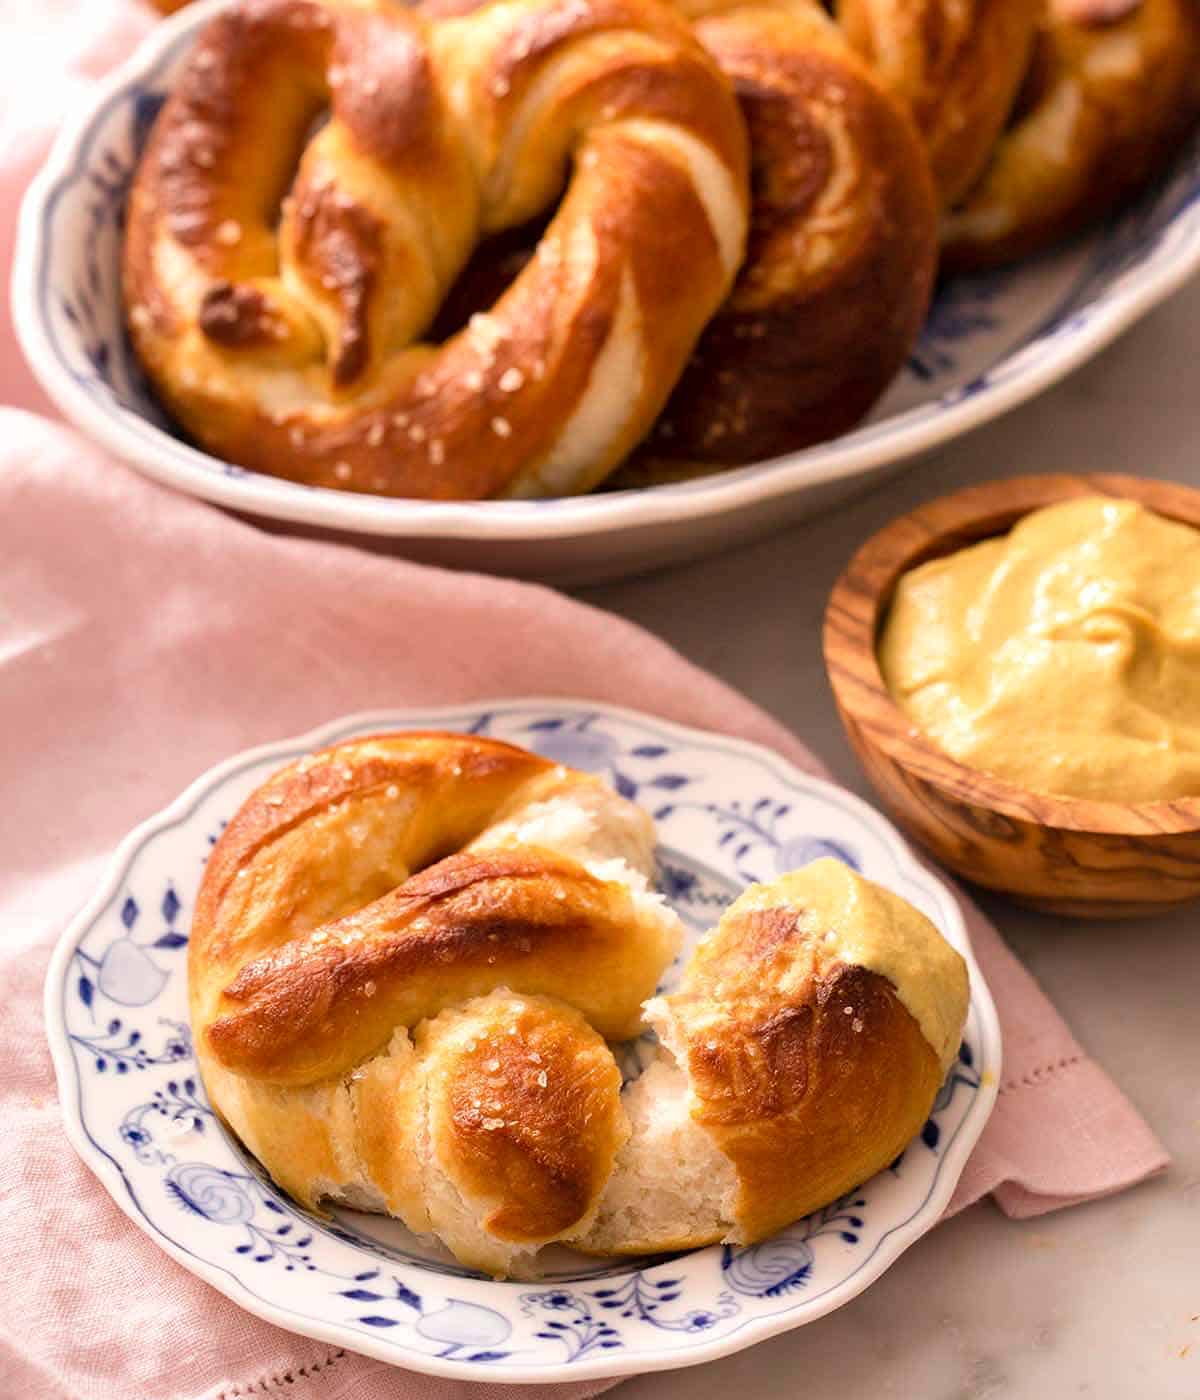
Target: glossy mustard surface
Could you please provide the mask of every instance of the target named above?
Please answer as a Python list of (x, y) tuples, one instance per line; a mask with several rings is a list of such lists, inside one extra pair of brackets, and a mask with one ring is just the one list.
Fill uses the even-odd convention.
[(1168, 520), (1133, 502), (1087, 496), (1044, 508), (1024, 517), (1011, 532), (917, 567), (901, 579), (879, 643), (879, 660), (885, 683), (912, 720), (955, 759), (1038, 792), (1123, 802), (1144, 802), (1200, 795), (1200, 530)]

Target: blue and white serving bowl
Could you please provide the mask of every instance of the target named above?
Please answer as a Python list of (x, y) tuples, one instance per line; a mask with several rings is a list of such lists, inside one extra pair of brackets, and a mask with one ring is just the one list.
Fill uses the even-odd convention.
[(119, 256), (126, 191), (146, 133), (198, 30), (226, 0), (204, 0), (157, 27), (142, 48), (65, 127), (23, 207), (13, 287), (14, 316), (26, 355), (45, 388), (68, 418), (118, 457), (171, 486), (253, 516), (335, 533), (372, 537), (414, 557), (571, 583), (593, 581), (713, 552), (827, 507), (854, 489), (856, 482), (962, 434), (1038, 393), (1083, 362), (1179, 285), (1200, 265), (1200, 141), (1180, 156), (1172, 173), (1129, 211), (1060, 253), (1001, 273), (955, 281), (943, 289), (906, 370), (865, 425), (834, 441), (767, 463), (675, 485), (541, 502), (429, 502), (372, 497), (304, 486), (230, 466), (174, 437), (139, 372), (120, 323)]
[[(221, 764), (123, 842), (103, 887), (55, 950), (46, 985), (46, 1018), (69, 1138), (124, 1211), (172, 1257), (251, 1312), (282, 1327), (405, 1367), (442, 1376), (519, 1383), (613, 1376), (700, 1363), (817, 1319), (854, 1297), (939, 1219), (996, 1100), (1002, 1051), (996, 1014), (951, 892), (913, 857), (895, 830), (863, 802), (757, 747), (626, 711), (561, 700), (523, 700), (428, 711), (355, 716), (294, 740), (262, 747)], [(244, 798), (275, 769), (311, 748), (360, 733), (410, 727), (484, 732), (602, 775), (657, 817), (659, 884), (694, 938), (707, 929), (742, 886), (831, 854), (906, 897), (930, 917), (970, 964), (971, 1004), (962, 1050), (923, 1130), (896, 1162), (861, 1188), (762, 1244), (613, 1263), (553, 1250), (541, 1283), (498, 1282), (470, 1272), (388, 1219), (338, 1209), (329, 1219), (306, 1211), (284, 1195), (214, 1117), (195, 1066), (187, 1012), (186, 951), (189, 923), (207, 852)]]

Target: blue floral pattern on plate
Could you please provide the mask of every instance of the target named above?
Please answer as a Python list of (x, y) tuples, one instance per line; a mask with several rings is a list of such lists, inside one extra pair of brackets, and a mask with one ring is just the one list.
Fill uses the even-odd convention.
[[(47, 1019), (69, 1133), (80, 1152), (132, 1218), (170, 1253), (247, 1308), (277, 1323), (422, 1371), (509, 1381), (618, 1374), (703, 1360), (815, 1318), (859, 1291), (938, 1218), (995, 1098), (1000, 1050), (994, 1008), (976, 967), (964, 1049), (921, 1134), (893, 1165), (853, 1194), (765, 1242), (613, 1264), (557, 1249), (546, 1252), (546, 1276), (538, 1286), (481, 1278), (388, 1219), (338, 1209), (330, 1217), (304, 1211), (281, 1192), (212, 1114), (195, 1067), (185, 1002), (187, 929), (205, 858), (218, 832), (252, 788), (290, 757), (350, 734), (385, 728), (444, 728), (490, 734), (602, 775), (657, 816), (659, 886), (697, 938), (745, 884), (825, 854), (845, 860), (914, 901), (970, 957), (962, 922), (950, 892), (913, 860), (892, 828), (862, 802), (752, 746), (623, 711), (570, 702), (532, 700), (416, 713), (357, 717), (296, 740), (251, 752), (215, 770), (124, 843), (102, 893), (63, 938), (47, 979)], [(621, 1051), (626, 1076), (640, 1072), (642, 1042)]]

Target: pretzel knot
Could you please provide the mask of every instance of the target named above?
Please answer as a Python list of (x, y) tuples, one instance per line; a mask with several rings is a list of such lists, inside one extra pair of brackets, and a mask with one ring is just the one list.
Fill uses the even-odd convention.
[(437, 1233), (462, 1259), (503, 1272), (522, 1251), (586, 1227), (628, 1132), (619, 1099), (621, 1077), (606, 1043), (638, 1033), (641, 1006), (680, 944), (679, 922), (647, 887), (654, 837), (648, 817), (599, 781), (500, 742), (444, 733), (365, 738), (315, 755), (278, 773), (243, 806), (213, 849), (195, 913), (189, 956), (190, 994), (198, 1057), (212, 1103), (284, 1187), (310, 1205), (327, 1196), (397, 1215), (419, 1233)]
[[(397, 1216), (416, 1233), (439, 1237), (462, 1262), (499, 1274), (530, 1272), (537, 1249), (559, 1239), (596, 1253), (641, 1253), (760, 1238), (837, 1197), (893, 1160), (927, 1117), (940, 1081), (956, 1055), (969, 997), (965, 964), (924, 915), (832, 859), (745, 891), (691, 955), (675, 995), (651, 997), (682, 938), (680, 921), (646, 885), (654, 853), (650, 818), (598, 780), (500, 742), (457, 734), (380, 734), (336, 746), (282, 770), (247, 800), (214, 847), (196, 905), (189, 954), (189, 988), (198, 1059), (211, 1102), (282, 1186), (310, 1206), (329, 1199)], [(662, 1042), (643, 1074), (624, 1088), (609, 1044), (638, 1034), (645, 1016)]]
[(885, 88), (908, 107), (925, 142), (939, 194), (947, 207), (961, 199), (982, 172), (1012, 107), (1027, 68), (1043, 0), (836, 0), (836, 13), (852, 45), (872, 64)]
[(1162, 170), (1200, 115), (1200, 7), (1195, 0), (1053, 0), (1045, 6), (1019, 100), (982, 176), (946, 219), (943, 234), (944, 257), (951, 267), (982, 267), (1035, 253), (1116, 208)]
[[(132, 189), (125, 253), (127, 316), (136, 349), (167, 406), (202, 446), (233, 461), (311, 484), (442, 499), (587, 490), (644, 434), (676, 380), (702, 327), (727, 293), (743, 253), (748, 205), (746, 137), (732, 93), (681, 17), (656, 0), (501, 0), (475, 15), (429, 19), (385, 1), (242, 0), (204, 30), (158, 120)], [(480, 236), (530, 221), (567, 189), (534, 259), (493, 308), (439, 346), (419, 341)]]

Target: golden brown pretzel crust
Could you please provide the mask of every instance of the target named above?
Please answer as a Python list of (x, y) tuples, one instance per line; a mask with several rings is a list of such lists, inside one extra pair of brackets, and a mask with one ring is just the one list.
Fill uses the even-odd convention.
[[(203, 446), (229, 460), (315, 485), (394, 495), (458, 498), (587, 490), (639, 439), (665, 399), (702, 326), (730, 286), (742, 249), (747, 207), (745, 136), (732, 95), (685, 24), (658, 0), (497, 0), (483, 15), (431, 21), (384, 0), (342, 6), (329, 0), (242, 0), (204, 30), (157, 122), (132, 190), (125, 250), (126, 315), (137, 352), (168, 408)], [(571, 166), (570, 185), (533, 261), (493, 309), (439, 347), (418, 342), (479, 235), (524, 222), (554, 201)], [(328, 105), (331, 120), (311, 138), (308, 128)]]
[(751, 4), (688, 0), (685, 9), (702, 8), (696, 27), (700, 39), (735, 87), (750, 132), (753, 195), (747, 257), (733, 292), (705, 330), (683, 376), (648, 438), (612, 484), (635, 485), (678, 478), (702, 470), (768, 459), (841, 434), (862, 418), (900, 369), (924, 320), (932, 290), (937, 256), (937, 211), (925, 157), (910, 122), (817, 6), (798, 0)]
[(613, 991), (628, 959), (627, 906), (613, 898), (611, 886), (575, 863), (529, 846), (519, 850), (449, 856), (364, 908), (294, 940), (243, 967), (222, 992), (219, 1015), (207, 1027), (208, 1046), (226, 1068), (278, 1083), (305, 1084), (347, 1071), (386, 1041), (395, 1025), (413, 1026), (453, 1003), (485, 994), (497, 986), (558, 997), (579, 1007), (602, 1033), (616, 1041), (637, 1034), (637, 1010), (630, 1016), (628, 992)]
[(467, 1192), (497, 1199), (487, 1227), (501, 1239), (520, 1242), (550, 1239), (578, 1221), (606, 1183), (615, 1145), (625, 1136), (619, 1102), (621, 1075), (605, 1041), (574, 1011), (548, 1019), (533, 998), (514, 1009), (501, 1003), (470, 1022), (469, 1035), (455, 1041), (456, 1017), (440, 1017), (423, 1031), (419, 1049), (437, 1056), (436, 1083), (431, 1097), (438, 1105), (429, 1129)]
[[(609, 480), (614, 487), (640, 487), (780, 455), (845, 432), (863, 417), (901, 367), (929, 308), (937, 257), (937, 209), (926, 158), (909, 119), (812, 0), (675, 0), (734, 89), (751, 137), (752, 205), (747, 254), (733, 291), (706, 329), (667, 405), (647, 438)], [(459, 318), (495, 296), (528, 258), (528, 245), (500, 239), (478, 250), (453, 298)], [(458, 10), (477, 8), (480, 0), (428, 0), (423, 9), (451, 4)]]
[[(943, 1076), (936, 1055), (888, 980), (867, 969), (838, 962), (797, 979), (794, 966), (788, 966), (786, 993), (773, 974), (780, 964), (772, 956), (795, 935), (795, 911), (782, 910), (753, 914), (743, 927), (728, 930), (732, 952), (707, 971), (687, 978), (684, 992), (670, 999), (696, 1097), (693, 1115), (735, 1166), (739, 1183), (735, 1209), (739, 1238), (756, 1241), (845, 1193), (891, 1163), (924, 1123)], [(718, 980), (724, 983), (719, 1000), (724, 1012), (718, 1028), (710, 1016)]]
[[(189, 994), (198, 1063), (213, 1106), (280, 1184), (310, 1206), (329, 1198), (395, 1214), (416, 1232), (437, 1235), (465, 1262), (503, 1275), (520, 1269), (533, 1251), (559, 1238), (618, 1253), (760, 1238), (863, 1181), (893, 1159), (921, 1125), (958, 1043), (968, 998), (965, 965), (926, 919), (902, 900), (830, 859), (744, 892), (689, 960), (679, 993), (649, 1000), (678, 943), (678, 923), (644, 887), (654, 845), (650, 818), (599, 781), (502, 742), (458, 733), (414, 732), (355, 738), (292, 763), (251, 794), (215, 844), (196, 903), (189, 948)], [(623, 1106), (620, 1071), (608, 1044), (640, 1031), (643, 1007), (676, 1061), (677, 1103), (694, 1135), (672, 1160), (714, 1175), (723, 1206), (701, 1212), (685, 1238), (676, 1238), (673, 1211), (613, 1235), (600, 1218), (624, 1149), (641, 1143)]]
[[(658, 910), (643, 908), (627, 876), (527, 842), (519, 833), (565, 803), (585, 845), (599, 839), (611, 862), (629, 849), (644, 869), (653, 835), (647, 817), (596, 780), (499, 741), (447, 732), (372, 735), (317, 752), (275, 774), (243, 804), (214, 847), (197, 901), (189, 948), (189, 996), (199, 1064), (213, 1105), (285, 1188), (310, 1205), (328, 1195), (390, 1209), (416, 1230), (437, 1232), (462, 1257), (502, 1273), (511, 1263), (496, 1242), (534, 1247), (583, 1222), (602, 1188), (627, 1129), (619, 1098), (620, 1075), (605, 1042), (637, 1033), (641, 1007), (675, 948), (674, 928)], [(489, 1234), (463, 1223), (465, 1201)]]
[(980, 176), (1011, 110), (1028, 65), (1043, 0), (836, 0), (836, 13), (852, 46), (872, 65), (884, 87), (911, 112), (927, 147), (938, 192), (944, 205), (954, 205)]
[(1022, 94), (1009, 129), (1000, 137), (983, 176), (945, 220), (942, 253), (950, 268), (983, 268), (1033, 254), (1075, 233), (1129, 199), (1164, 167), (1200, 116), (1200, 7), (1195, 0), (1133, 0), (1110, 13), (1107, 5), (1079, 3), (1062, 3), (1045, 8)]

